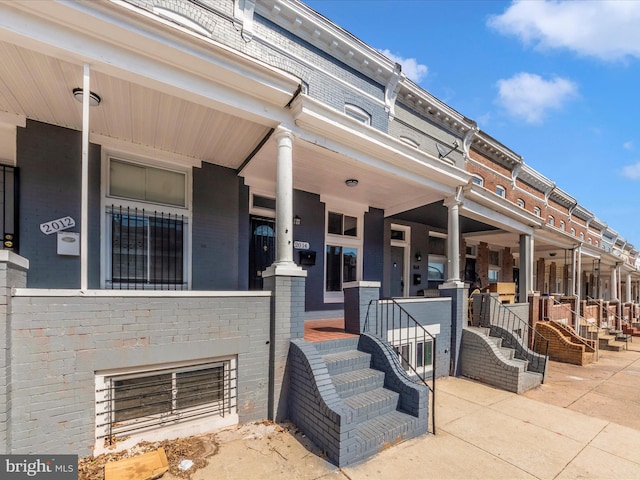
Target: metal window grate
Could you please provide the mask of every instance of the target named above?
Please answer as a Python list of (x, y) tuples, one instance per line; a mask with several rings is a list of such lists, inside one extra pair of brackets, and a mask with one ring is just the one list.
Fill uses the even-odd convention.
[(183, 290), (187, 288), (185, 269), (185, 239), (187, 220), (186, 216), (135, 208), (110, 206), (107, 211), (111, 225), (111, 239), (110, 246), (111, 274), (106, 286), (115, 289)]
[(135, 433), (205, 417), (230, 415), (236, 411), (236, 398), (237, 370), (233, 361), (226, 361), (172, 370), (152, 371), (136, 376), (107, 378), (103, 387), (97, 389), (97, 439), (105, 438), (107, 445)]

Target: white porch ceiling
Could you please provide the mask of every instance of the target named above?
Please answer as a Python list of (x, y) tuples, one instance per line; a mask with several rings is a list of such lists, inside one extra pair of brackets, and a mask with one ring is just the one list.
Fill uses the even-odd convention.
[[(385, 210), (393, 210), (400, 206), (404, 210), (428, 204), (443, 199), (442, 193), (433, 191), (405, 176), (395, 175), (385, 172), (319, 145), (297, 139), (293, 141), (293, 166), (294, 188), (320, 195), (324, 198), (330, 198)], [(248, 185), (275, 193), (276, 169), (276, 142), (272, 136), (241, 173)], [(358, 179), (358, 186), (348, 187), (344, 181), (348, 179)]]
[[(268, 127), (127, 81), (95, 71), (91, 73), (91, 89), (103, 98), (99, 106), (90, 108), (90, 127), (91, 133), (232, 168), (238, 168), (268, 132)], [(48, 56), (11, 44), (0, 42), (0, 56), (4, 65), (0, 76), (0, 111), (23, 116), (30, 119), (78, 130), (82, 128), (82, 105), (71, 96), (73, 88), (82, 87), (83, 69), (81, 65)]]

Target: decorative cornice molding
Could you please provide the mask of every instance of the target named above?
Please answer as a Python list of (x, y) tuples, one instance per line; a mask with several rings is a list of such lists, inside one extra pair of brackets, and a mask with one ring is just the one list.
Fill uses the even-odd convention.
[(395, 104), (399, 90), (401, 85), (400, 81), (404, 80), (404, 76), (401, 71), (401, 67), (400, 64), (396, 63), (391, 77), (387, 84), (385, 88), (385, 111), (389, 114), (389, 118), (393, 119), (395, 115)]

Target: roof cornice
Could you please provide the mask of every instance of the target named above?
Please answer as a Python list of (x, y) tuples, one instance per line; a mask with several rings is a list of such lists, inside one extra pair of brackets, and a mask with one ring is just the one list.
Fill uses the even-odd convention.
[(510, 170), (512, 170), (519, 166), (524, 164), (523, 158), (495, 139), (483, 131), (479, 130), (472, 141), (471, 147)]

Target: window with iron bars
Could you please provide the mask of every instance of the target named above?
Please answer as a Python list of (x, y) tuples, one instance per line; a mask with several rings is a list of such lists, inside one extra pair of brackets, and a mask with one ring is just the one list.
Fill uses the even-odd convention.
[(170, 369), (152, 370), (128, 375), (100, 376), (97, 382), (97, 439), (105, 439), (105, 444), (111, 444), (125, 437), (150, 430), (213, 416), (223, 417), (236, 412), (236, 385), (237, 381), (235, 359)]
[(107, 287), (115, 289), (162, 289), (181, 290), (187, 288), (185, 273), (185, 235), (187, 220), (186, 216), (135, 208), (111, 206), (107, 209), (108, 221), (110, 225), (110, 275), (107, 281)]

